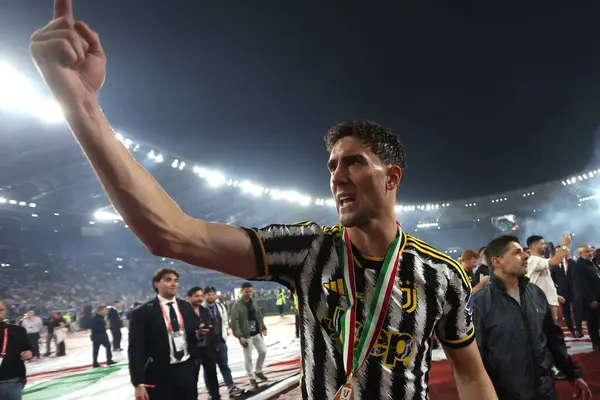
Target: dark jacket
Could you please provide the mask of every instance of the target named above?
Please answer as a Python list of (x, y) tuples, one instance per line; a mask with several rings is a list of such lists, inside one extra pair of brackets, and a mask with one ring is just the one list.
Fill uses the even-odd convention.
[[(133, 385), (146, 384), (160, 384), (169, 379), (169, 374), (164, 372), (168, 370), (170, 363), (170, 357), (169, 336), (159, 302), (157, 297), (132, 311), (132, 317), (129, 328), (129, 345), (128, 349), (130, 377)], [(198, 358), (198, 342), (196, 336), (196, 331), (200, 324), (200, 320), (189, 303), (177, 298), (177, 303), (183, 319), (190, 358), (194, 359)]]
[(528, 278), (522, 277), (519, 281), (521, 305), (507, 293), (504, 282), (492, 273), (490, 280), (491, 284), (486, 285), (473, 296), (474, 309), (473, 313), (477, 342), (485, 368), (493, 383), (499, 398), (503, 400), (533, 400), (556, 399), (556, 394), (551, 369), (554, 363), (570, 380), (581, 377), (581, 372), (568, 354), (562, 330), (554, 321), (544, 293), (537, 286), (530, 284)]
[[(210, 332), (206, 334), (199, 337), (197, 343), (197, 347), (198, 351), (196, 355), (197, 358), (201, 358), (208, 357), (212, 358), (216, 356), (218, 344), (212, 330), (212, 326)], [(199, 314), (200, 323), (210, 327), (213, 323), (212, 317), (209, 310), (200, 304), (199, 309)]]
[(551, 275), (553, 280), (557, 287), (557, 293), (568, 301), (573, 300), (573, 278), (575, 274), (575, 266), (576, 262), (571, 259), (567, 259), (567, 274), (562, 264), (554, 268), (550, 268)]
[(106, 321), (104, 316), (96, 313), (92, 318), (91, 326), (90, 328), (92, 341), (94, 340), (103, 339), (104, 337), (108, 337), (106, 330), (107, 326)]
[(586, 260), (580, 257), (577, 261), (575, 267), (574, 288), (575, 300), (581, 304), (585, 309), (589, 308), (590, 304), (595, 301), (600, 302), (600, 273), (590, 260)]
[(115, 309), (111, 307), (108, 312), (108, 318), (111, 330), (120, 330), (122, 327), (121, 315), (120, 312)]
[(31, 350), (31, 345), (25, 329), (19, 326), (4, 323), (0, 323), (0, 352), (3, 342), (5, 332), (8, 334), (6, 354), (0, 367), (0, 381), (18, 378), (21, 382), (26, 382), (26, 370), (24, 361), (21, 360), (21, 352)]

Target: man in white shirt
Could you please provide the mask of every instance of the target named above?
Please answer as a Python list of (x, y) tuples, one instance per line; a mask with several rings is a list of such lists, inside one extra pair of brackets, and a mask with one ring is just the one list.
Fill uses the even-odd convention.
[(40, 334), (43, 327), (43, 322), (40, 317), (36, 316), (35, 315), (34, 311), (29, 311), (26, 318), (22, 321), (21, 325), (26, 330), (29, 340), (31, 344), (33, 357), (39, 359), (40, 357), (39, 342), (40, 338)]
[(548, 259), (544, 257), (547, 250), (547, 246), (542, 236), (535, 235), (531, 236), (527, 239), (527, 246), (530, 250), (531, 254), (528, 260), (527, 271), (528, 276), (531, 282), (538, 286), (545, 294), (548, 302), (551, 307), (552, 315), (556, 321), (558, 318), (558, 306), (564, 302), (564, 298), (558, 295), (556, 287), (549, 268), (558, 267), (563, 260), (568, 256), (568, 247), (571, 242), (571, 234), (565, 234), (561, 240), (561, 246), (556, 249), (555, 255)]
[(156, 271), (152, 281), (156, 297), (133, 311), (130, 324), (128, 353), (131, 382), (135, 388), (135, 400), (194, 400), (198, 398), (194, 361), (197, 357), (197, 331), (201, 322), (190, 305), (176, 297), (179, 280), (179, 273), (173, 269), (163, 268)]

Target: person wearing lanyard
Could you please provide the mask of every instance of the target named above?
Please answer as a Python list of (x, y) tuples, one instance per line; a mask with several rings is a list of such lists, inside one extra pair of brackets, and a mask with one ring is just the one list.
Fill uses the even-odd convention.
[(0, 300), (0, 399), (5, 400), (18, 400), (22, 399), (22, 391), (26, 382), (26, 369), (24, 361), (31, 359), (32, 355), (31, 346), (26, 331), (23, 327), (9, 324), (6, 322), (7, 308), (4, 301)]
[(201, 322), (190, 305), (176, 297), (179, 280), (179, 273), (173, 269), (163, 268), (156, 271), (152, 280), (157, 297), (134, 310), (130, 324), (128, 353), (131, 382), (135, 388), (135, 400), (166, 400), (170, 399), (187, 400), (196, 400), (198, 396), (194, 364), (197, 357), (197, 333)]
[(229, 333), (229, 321), (226, 307), (220, 302), (216, 300), (217, 292), (215, 287), (209, 286), (204, 289), (205, 300), (203, 305), (211, 314), (213, 330), (217, 352), (216, 357), (219, 368), (223, 377), (224, 382), (228, 389), (229, 396), (238, 396), (244, 393), (242, 390), (236, 387), (233, 381), (231, 370), (228, 364), (228, 347), (226, 343)]

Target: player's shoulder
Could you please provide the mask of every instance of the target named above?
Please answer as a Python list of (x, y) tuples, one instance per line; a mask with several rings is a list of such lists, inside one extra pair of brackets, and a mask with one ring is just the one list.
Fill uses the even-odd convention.
[(439, 271), (440, 267), (450, 276), (455, 274), (470, 287), (469, 278), (464, 270), (458, 262), (445, 253), (437, 249), (433, 246), (422, 240), (412, 235), (405, 233), (406, 238), (405, 241), (404, 251), (409, 251), (417, 255), (421, 259), (422, 263)]

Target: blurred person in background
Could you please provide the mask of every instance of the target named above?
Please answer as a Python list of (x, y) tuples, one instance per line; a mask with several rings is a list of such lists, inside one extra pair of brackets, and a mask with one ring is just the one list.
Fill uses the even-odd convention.
[[(570, 251), (566, 258), (561, 261), (559, 266), (550, 269), (552, 278), (556, 286), (558, 295), (562, 297), (564, 301), (562, 304), (562, 314), (568, 328), (574, 338), (582, 338), (582, 320), (580, 310), (577, 308), (572, 306), (574, 295), (574, 284), (575, 260), (570, 258)], [(575, 327), (573, 324), (573, 318), (575, 321)]]
[(27, 317), (22, 321), (21, 326), (26, 330), (31, 347), (33, 356), (33, 358), (40, 359), (40, 354), (39, 343), (43, 326), (43, 322), (41, 318), (35, 315), (34, 311), (31, 310), (27, 313)]
[(552, 371), (554, 363), (561, 369), (573, 386), (575, 399), (592, 400), (590, 389), (582, 377), (580, 369), (568, 354), (561, 326), (557, 324), (543, 291), (526, 277), (529, 256), (522, 250), (517, 237), (505, 235), (492, 240), (487, 246), (486, 253), (491, 262), (492, 272), (489, 283), (473, 297), (473, 314), (476, 327), (476, 339), (485, 368), (496, 390), (499, 400), (556, 400), (557, 396)]
[(543, 237), (538, 235), (530, 236), (527, 240), (527, 246), (530, 250), (531, 254), (528, 259), (527, 274), (531, 282), (539, 287), (544, 292), (551, 307), (553, 317), (557, 320), (558, 316), (558, 307), (565, 301), (562, 297), (558, 295), (556, 287), (551, 275), (550, 268), (558, 267), (563, 260), (568, 257), (568, 247), (571, 242), (571, 234), (565, 234), (561, 240), (561, 246), (555, 249), (555, 253), (552, 257), (548, 259), (544, 256), (548, 248)]
[(31, 347), (26, 330), (22, 326), (12, 325), (7, 323), (7, 307), (2, 299), (0, 302), (0, 399), (5, 400), (22, 400), (22, 392), (26, 382), (26, 369), (24, 361), (31, 359), (32, 355)]
[(195, 360), (195, 376), (198, 381), (199, 375), (202, 366), (204, 371), (204, 380), (211, 400), (220, 398), (217, 372), (216, 368), (217, 358), (217, 342), (214, 333), (215, 326), (208, 309), (203, 306), (204, 298), (204, 293), (202, 288), (196, 286), (189, 289), (187, 298), (199, 320), (201, 332), (197, 337), (197, 356)]
[(600, 268), (600, 249), (595, 249), (594, 254), (593, 261), (594, 265), (598, 268)]
[(112, 359), (112, 355), (111, 348), (107, 332), (108, 327), (106, 321), (106, 317), (109, 312), (107, 307), (104, 305), (100, 305), (97, 309), (91, 323), (91, 340), (93, 344), (93, 368), (99, 368), (100, 366), (97, 360), (100, 347), (103, 346), (106, 348), (106, 357), (108, 366), (116, 364)]
[(583, 315), (587, 322), (588, 333), (590, 337), (594, 351), (600, 350), (600, 336), (598, 330), (600, 327), (600, 272), (592, 261), (593, 257), (592, 248), (585, 244), (579, 247), (578, 252), (579, 257), (576, 262), (575, 269), (574, 289), (575, 295), (575, 305), (580, 308)]
[(45, 358), (51, 354), (51, 342), (54, 341), (56, 349), (56, 356), (64, 356), (66, 353), (66, 346), (63, 340), (59, 342), (58, 340), (59, 336), (63, 336), (59, 331), (59, 329), (66, 329), (67, 322), (62, 318), (58, 312), (52, 312), (50, 318), (46, 323), (46, 353), (44, 354)]
[(197, 338), (196, 334), (200, 321), (190, 304), (176, 297), (179, 284), (179, 272), (170, 268), (162, 268), (157, 270), (152, 278), (152, 286), (157, 296), (133, 311), (130, 325), (128, 351), (131, 383), (135, 388), (135, 400), (196, 400), (198, 396), (197, 385), (197, 375), (195, 376), (195, 360), (197, 356)]
[(286, 300), (285, 295), (282, 289), (278, 288), (276, 292), (276, 305), (280, 314), (281, 318), (283, 318), (285, 314), (285, 310)]
[(486, 247), (484, 246), (479, 249), (479, 255), (481, 262), (474, 275), (473, 282), (474, 285), (477, 285), (482, 282), (487, 282), (491, 273), (489, 265), (486, 257), (485, 252)]
[[(250, 381), (250, 385), (252, 389), (258, 389), (257, 378), (264, 382), (269, 379), (263, 374), (263, 368), (267, 350), (264, 341), (264, 337), (267, 333), (267, 329), (264, 323), (263, 315), (258, 306), (252, 299), (254, 289), (251, 283), (246, 282), (242, 284), (242, 297), (233, 304), (231, 312), (231, 326), (233, 334), (238, 339), (243, 349), (246, 370)], [(255, 368), (253, 365), (252, 358), (252, 352), (253, 348), (256, 348), (258, 355)]]
[(108, 310), (108, 320), (113, 341), (113, 350), (118, 352), (122, 351), (121, 344), (121, 336), (122, 320), (121, 305), (119, 301), (114, 301), (112, 305)]
[(226, 307), (217, 298), (217, 292), (215, 287), (209, 286), (204, 289), (204, 301), (203, 305), (208, 311), (212, 319), (212, 333), (214, 337), (216, 348), (216, 361), (226, 386), (228, 390), (228, 394), (232, 396), (238, 396), (244, 392), (236, 387), (231, 374), (231, 370), (228, 364), (228, 347), (226, 343), (229, 333), (229, 316)]
[(462, 252), (460, 258), (460, 262), (461, 266), (467, 274), (471, 282), (472, 288), (472, 294), (477, 293), (481, 288), (487, 281), (487, 280), (478, 283), (474, 283), (475, 277), (474, 271), (477, 266), (477, 263), (481, 255), (476, 251), (472, 249), (467, 249)]

